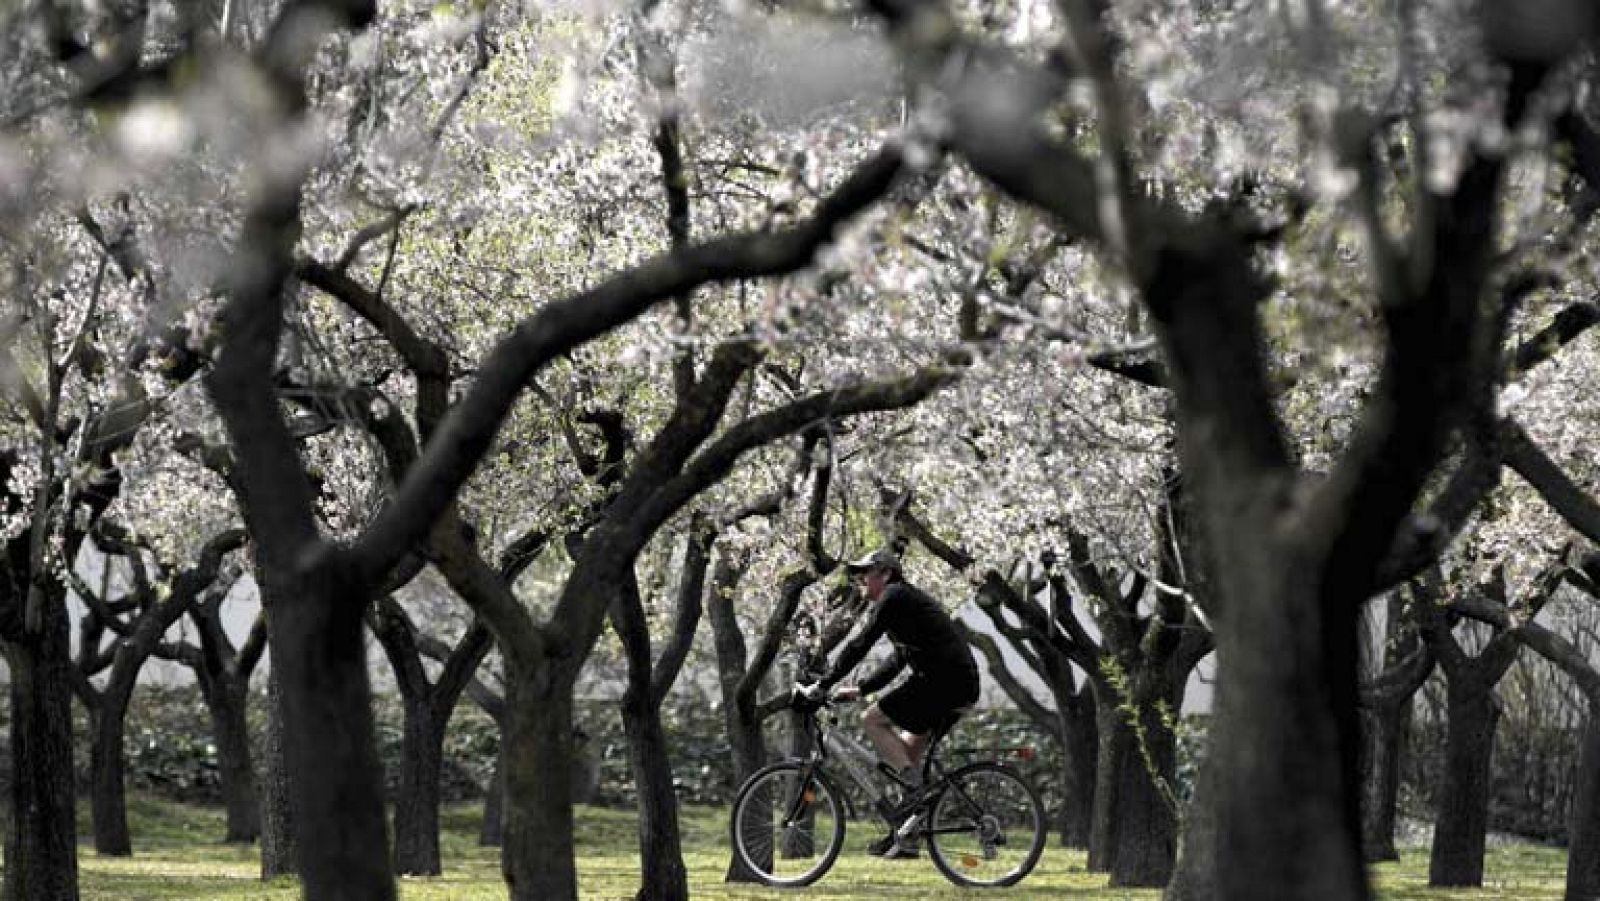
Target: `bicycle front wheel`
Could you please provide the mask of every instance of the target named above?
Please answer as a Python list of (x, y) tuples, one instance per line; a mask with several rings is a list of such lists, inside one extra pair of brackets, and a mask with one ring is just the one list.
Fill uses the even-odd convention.
[(812, 765), (784, 761), (759, 770), (740, 789), (733, 807), (732, 836), (734, 851), (742, 865), (768, 886), (795, 887), (809, 885), (825, 874), (837, 858), (844, 840), (844, 809), (838, 794)]
[(1044, 808), (1036, 792), (1027, 781), (1009, 767), (985, 761), (964, 767), (950, 775), (948, 785), (934, 802), (927, 829), (928, 844), (933, 862), (949, 880), (960, 886), (983, 887), (1012, 886), (1028, 875), (1037, 863), (1045, 841)]

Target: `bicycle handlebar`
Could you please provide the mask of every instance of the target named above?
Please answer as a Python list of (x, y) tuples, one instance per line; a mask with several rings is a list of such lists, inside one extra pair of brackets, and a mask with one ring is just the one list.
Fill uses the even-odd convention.
[(765, 716), (786, 709), (792, 709), (803, 714), (813, 714), (822, 709), (831, 707), (838, 703), (843, 703), (832, 692), (814, 697), (808, 697), (798, 689), (799, 682), (796, 686), (786, 693), (773, 696), (764, 701), (758, 702), (757, 708)]

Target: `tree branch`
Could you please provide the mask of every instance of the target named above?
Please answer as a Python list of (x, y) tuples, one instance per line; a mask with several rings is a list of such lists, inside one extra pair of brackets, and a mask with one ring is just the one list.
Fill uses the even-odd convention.
[(1432, 673), (1436, 662), (1431, 645), (1423, 641), (1402, 660), (1375, 678), (1362, 684), (1359, 691), (1359, 702), (1362, 707), (1373, 709), (1391, 706), (1411, 698)]
[[(505, 714), (505, 701), (503, 696), (475, 675), (466, 682), (466, 692), (481, 709), (497, 723), (501, 723)], [(451, 647), (436, 637), (419, 633), (418, 640), (419, 651), (440, 662), (448, 661), (453, 653)]]
[(445, 660), (443, 668), (434, 686), (434, 704), (438, 715), (443, 717), (452, 709), (460, 696), (493, 646), (493, 635), (480, 619), (475, 618), (472, 624)]
[(1570, 304), (1558, 312), (1552, 321), (1519, 346), (1513, 354), (1505, 379), (1509, 381), (1537, 367), (1600, 322), (1600, 303), (1585, 301)]
[(100, 597), (99, 593), (90, 588), (72, 566), (62, 568), (70, 586), (94, 617), (105, 627), (122, 636), (130, 634), (132, 627), (121, 619), (121, 615), (133, 611), (137, 605), (133, 600), (126, 598), (110, 604)]
[(367, 623), (383, 648), (396, 677), (397, 685), (402, 695), (408, 699), (424, 698), (430, 691), (430, 682), (418, 656), (416, 637), (418, 630), (403, 607), (389, 594), (384, 594), (375, 600), (367, 611)]
[(971, 646), (978, 649), (988, 663), (988, 669), (1007, 696), (1032, 720), (1051, 734), (1058, 733), (1057, 721), (1053, 712), (1044, 707), (1020, 682), (1010, 670), (1000, 649), (992, 637), (976, 630), (958, 621), (958, 628)]
[(1513, 421), (1505, 419), (1502, 428), (1505, 463), (1532, 486), (1552, 509), (1573, 528), (1592, 541), (1600, 542), (1600, 506), (1591, 495), (1571, 480), (1549, 456)]
[(1583, 652), (1565, 639), (1535, 622), (1515, 616), (1505, 606), (1481, 597), (1471, 597), (1452, 601), (1449, 608), (1462, 615), (1490, 624), (1508, 632), (1524, 645), (1542, 656), (1570, 676), (1593, 705), (1600, 705), (1600, 675)]
[(805, 265), (841, 224), (877, 200), (888, 189), (901, 167), (899, 151), (886, 150), (856, 171), (843, 185), (821, 203), (812, 218), (788, 231), (735, 236), (701, 243), (652, 259), (572, 297), (548, 305), (518, 326), (487, 358), (472, 389), (443, 421), (394, 499), (359, 540), (354, 552), (366, 572), (385, 573), (399, 557), (421, 540), (487, 450), (492, 437), (526, 382), (551, 359), (632, 319), (661, 300), (709, 282), (787, 274)]
[(747, 451), (826, 419), (837, 419), (868, 412), (902, 408), (920, 402), (954, 379), (956, 371), (948, 367), (933, 367), (901, 379), (869, 383), (818, 393), (748, 419), (731, 429), (688, 464), (680, 475), (660, 487), (640, 508), (629, 525), (636, 534), (649, 534), (687, 501), (725, 476)]
[(247, 680), (261, 659), (267, 646), (268, 632), (265, 611), (258, 613), (246, 638), (237, 655), (234, 665), (234, 675), (238, 678)]
[(899, 505), (897, 519), (907, 536), (920, 544), (932, 554), (958, 573), (966, 573), (976, 562), (975, 558), (963, 549), (945, 541), (934, 534), (930, 527), (911, 511), (910, 503)]
[(792, 620), (805, 590), (817, 581), (817, 577), (808, 567), (790, 571), (783, 579), (779, 592), (779, 601), (770, 612), (759, 644), (738, 686), (736, 697), (741, 705), (753, 704), (755, 696), (777, 656), (789, 624)]
[(684, 557), (677, 594), (676, 610), (671, 634), (652, 669), (651, 698), (658, 709), (676, 680), (690, 650), (701, 617), (707, 570), (710, 564), (710, 550), (717, 536), (704, 512), (696, 511), (689, 524)]

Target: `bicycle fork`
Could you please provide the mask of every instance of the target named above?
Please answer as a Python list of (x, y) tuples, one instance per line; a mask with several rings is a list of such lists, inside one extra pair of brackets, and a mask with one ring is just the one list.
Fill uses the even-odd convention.
[(807, 809), (814, 798), (814, 791), (811, 787), (815, 780), (815, 764), (808, 764), (800, 770), (801, 777), (794, 793), (793, 799), (789, 802), (781, 825), (786, 830), (793, 826), (795, 822), (803, 817)]

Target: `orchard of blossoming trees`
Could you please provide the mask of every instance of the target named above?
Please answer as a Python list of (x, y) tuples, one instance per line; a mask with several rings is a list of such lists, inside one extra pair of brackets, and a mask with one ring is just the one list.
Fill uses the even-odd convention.
[[(470, 690), (500, 725), (501, 792), (492, 821), (512, 899), (577, 898), (571, 772), (575, 696), (597, 651), (619, 653), (627, 684), (620, 707), (639, 802), (642, 899), (688, 894), (661, 709), (705, 615), (713, 635), (733, 772), (741, 779), (779, 749), (769, 703), (790, 650), (836, 644), (858, 603), (834, 575), (841, 557), (890, 540), (905, 549), (913, 576), (952, 604), (974, 598), (971, 643), (1010, 697), (1053, 738), (1062, 778), (1061, 833), (1118, 885), (1165, 885), (1169, 898), (1351, 900), (1370, 897), (1365, 863), (1393, 853), (1398, 758), (1407, 710), (1430, 673), (1447, 693), (1446, 764), (1429, 874), (1436, 885), (1481, 885), (1498, 681), (1536, 659), (1587, 709), (1570, 824), (1569, 898), (1600, 898), (1600, 701), (1593, 605), (1600, 588), (1600, 473), (1587, 450), (1599, 436), (1595, 212), (1600, 209), (1600, 15), (1587, 0), (1081, 0), (375, 4), (369, 0), (24, 0), (0, 14), (0, 464), (5, 471), (0, 629), (11, 689), (5, 899), (77, 898), (72, 699), (89, 711), (93, 842), (100, 854), (133, 853), (123, 795), (123, 723), (141, 664), (162, 655), (193, 667), (216, 725), (232, 840), (262, 839), (263, 873), (297, 870), (309, 899), (393, 899), (397, 874), (439, 873), (440, 756), (451, 712)], [(1177, 799), (1175, 718), (1196, 665), (1215, 652), (1215, 703), (1196, 794)], [(372, 713), (367, 631), (393, 668), (405, 715), (397, 800), (389, 819)], [(241, 647), (219, 625), (224, 595), (248, 573), (265, 613)], [(253, 745), (243, 712), (263, 654), (271, 670), (268, 741)], [(453, 610), (408, 608), (400, 589), (420, 577), (448, 586)]]

